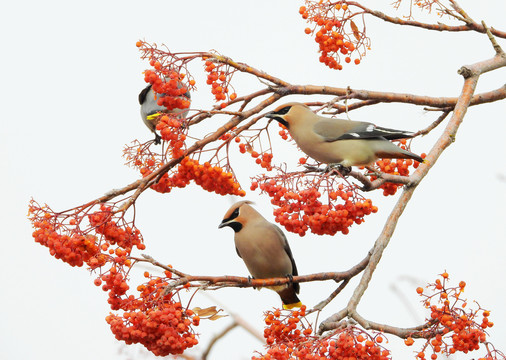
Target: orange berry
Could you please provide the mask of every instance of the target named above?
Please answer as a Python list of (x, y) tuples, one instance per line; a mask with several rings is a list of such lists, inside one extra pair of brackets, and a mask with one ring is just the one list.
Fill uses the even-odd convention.
[(413, 345), (414, 341), (411, 337), (407, 337), (409, 338), (405, 339), (405, 345), (409, 346)]
[(307, 34), (310, 34), (311, 33), (311, 29), (309, 28), (305, 28), (304, 32)]
[(418, 287), (416, 290), (416, 291), (418, 294), (422, 294), (423, 292), (423, 288), (422, 287)]
[(141, 41), (137, 41), (136, 43), (136, 47), (141, 47), (142, 46), (142, 42)]

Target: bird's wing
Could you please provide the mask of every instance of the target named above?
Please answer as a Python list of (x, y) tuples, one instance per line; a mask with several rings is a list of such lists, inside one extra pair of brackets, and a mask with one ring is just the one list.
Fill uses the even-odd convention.
[(322, 120), (315, 124), (314, 129), (315, 133), (323, 137), (326, 142), (332, 142), (340, 140), (359, 139), (385, 139), (392, 140), (412, 137), (414, 133), (410, 132), (380, 127), (368, 122), (362, 122), (343, 120), (330, 120)]
[[(275, 228), (278, 233), (283, 240), (283, 243), (284, 249), (289, 258), (291, 262), (292, 268), (292, 276), (296, 276), (298, 275), (298, 271), (288, 242), (285, 235), (281, 229), (278, 226), (274, 225)], [(296, 293), (299, 293), (300, 289), (300, 285), (299, 284), (294, 282), (293, 287)]]

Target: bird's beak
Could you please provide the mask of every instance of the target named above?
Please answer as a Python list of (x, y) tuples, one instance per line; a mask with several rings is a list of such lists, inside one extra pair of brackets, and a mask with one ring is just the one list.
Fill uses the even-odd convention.
[(227, 223), (224, 219), (219, 225), (218, 227), (219, 229), (224, 227), (228, 226), (228, 221)]
[(264, 117), (269, 118), (274, 118), (278, 115), (273, 112), (275, 111), (272, 111), (264, 115)]
[(264, 117), (272, 119), (282, 124), (285, 128), (289, 129), (289, 123), (280, 115), (273, 111), (270, 112), (264, 115)]

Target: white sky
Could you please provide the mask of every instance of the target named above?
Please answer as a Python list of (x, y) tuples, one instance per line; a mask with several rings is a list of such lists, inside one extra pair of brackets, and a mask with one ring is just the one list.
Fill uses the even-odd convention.
[[(301, 1), (219, 1), (81, 2), (31, 0), (4, 4), (0, 24), (3, 40), (1, 76), (3, 108), (0, 136), (0, 153), (5, 174), (0, 178), (3, 202), (0, 217), (5, 253), (0, 266), (1, 286), (0, 359), (122, 359), (138, 357), (140, 346), (125, 347), (115, 340), (104, 319), (109, 311), (104, 293), (93, 285), (93, 277), (84, 269), (74, 269), (48, 255), (48, 250), (34, 242), (26, 215), (30, 197), (57, 210), (73, 207), (137, 179), (136, 171), (123, 166), (122, 147), (136, 138), (144, 142), (152, 137), (139, 116), (137, 94), (145, 85), (141, 73), (148, 65), (140, 60), (135, 43), (138, 39), (165, 44), (173, 51), (217, 51), (296, 84), (313, 84), (410, 93), (435, 96), (459, 96), (462, 81), (457, 68), (493, 56), (492, 48), (485, 35), (439, 33), (395, 26), (370, 18), (367, 24), (373, 47), (360, 66), (347, 66), (339, 73), (318, 64), (315, 42), (302, 32), (306, 26), (297, 11)], [(504, 254), (506, 250), (506, 192), (505, 101), (470, 109), (453, 145), (443, 155), (414, 194), (358, 309), (369, 320), (405, 327), (421, 324), (424, 315), (414, 288), (433, 280), (446, 268), (455, 284), (461, 279), (467, 281), (466, 297), (480, 301), (481, 306), (492, 310), (491, 320), (496, 323), (489, 340), (506, 352), (506, 291)], [(232, 200), (191, 187), (163, 195), (148, 190), (137, 202), (137, 224), (146, 239), (147, 253), (190, 274), (247, 275), (245, 266), (236, 255), (230, 230), (216, 229)], [(398, 197), (383, 198), (379, 192), (370, 195), (381, 211), (368, 217), (363, 225), (353, 227), (347, 236), (322, 237), (287, 234), (301, 274), (346, 270), (364, 257), (384, 225), (384, 220)], [(210, 294), (217, 301), (198, 295), (192, 305), (203, 307), (220, 303), (229, 311), (239, 314), (261, 332), (263, 328), (262, 312), (280, 304), (275, 292), (246, 289), (224, 289)], [(415, 131), (430, 124), (438, 116), (413, 106), (385, 104), (351, 112), (354, 119)], [(235, 330), (215, 347), (211, 359), (249, 359), (254, 350), (262, 350), (262, 345), (241, 330)], [(485, 4), (470, 0), (461, 0), (460, 4), (475, 20), (485, 20), (488, 25), (505, 30), (506, 1), (490, 0)], [(307, 305), (314, 305), (335, 288), (332, 283), (302, 284), (300, 297)], [(506, 72), (504, 68), (480, 79), (477, 92), (496, 89), (505, 84)], [(198, 327), (203, 345), (231, 320), (225, 319)], [(193, 107), (206, 109), (212, 101), (208, 87), (200, 81), (199, 91), (193, 95)], [(322, 319), (346, 305), (356, 280), (325, 310)], [(395, 356), (408, 356), (422, 345), (420, 341), (408, 350), (391, 335), (388, 339)], [(269, 198), (247, 193), (267, 219), (273, 220)], [(414, 142), (412, 150), (427, 153), (442, 128), (425, 138)], [(298, 157), (293, 147), (282, 143), (274, 162)], [(234, 83), (239, 96), (258, 85), (255, 80)], [(401, 292), (416, 310), (411, 313), (394, 289)], [(236, 157), (244, 165), (239, 171), (254, 167), (248, 158)], [(392, 1), (382, 1), (381, 9), (399, 17), (388, 5)], [(198, 81), (203, 79), (200, 66), (193, 68)], [(248, 174), (242, 174), (243, 185), (248, 188)], [(460, 356), (455, 359), (477, 357), (483, 353)], [(212, 120), (217, 125), (227, 118)], [(200, 346), (189, 352), (199, 353)]]

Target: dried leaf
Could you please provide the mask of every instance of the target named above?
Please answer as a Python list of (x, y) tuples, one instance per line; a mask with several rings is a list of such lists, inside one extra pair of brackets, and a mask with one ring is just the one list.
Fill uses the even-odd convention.
[(210, 320), (214, 321), (219, 319), (220, 318), (224, 317), (228, 317), (228, 315), (216, 315), (218, 314), (214, 315), (208, 318)]
[(209, 319), (214, 320), (213, 317), (218, 316), (217, 318), (226, 316), (228, 315), (216, 315), (223, 310), (219, 309), (217, 311), (216, 306), (212, 306), (207, 308), (201, 309), (203, 308), (197, 307), (193, 308), (192, 311), (196, 313), (199, 317), (203, 318), (205, 317), (209, 317)]
[(359, 40), (360, 42), (361, 36), (357, 26), (353, 21), (354, 20), (350, 20), (350, 25), (354, 35), (358, 42)]

